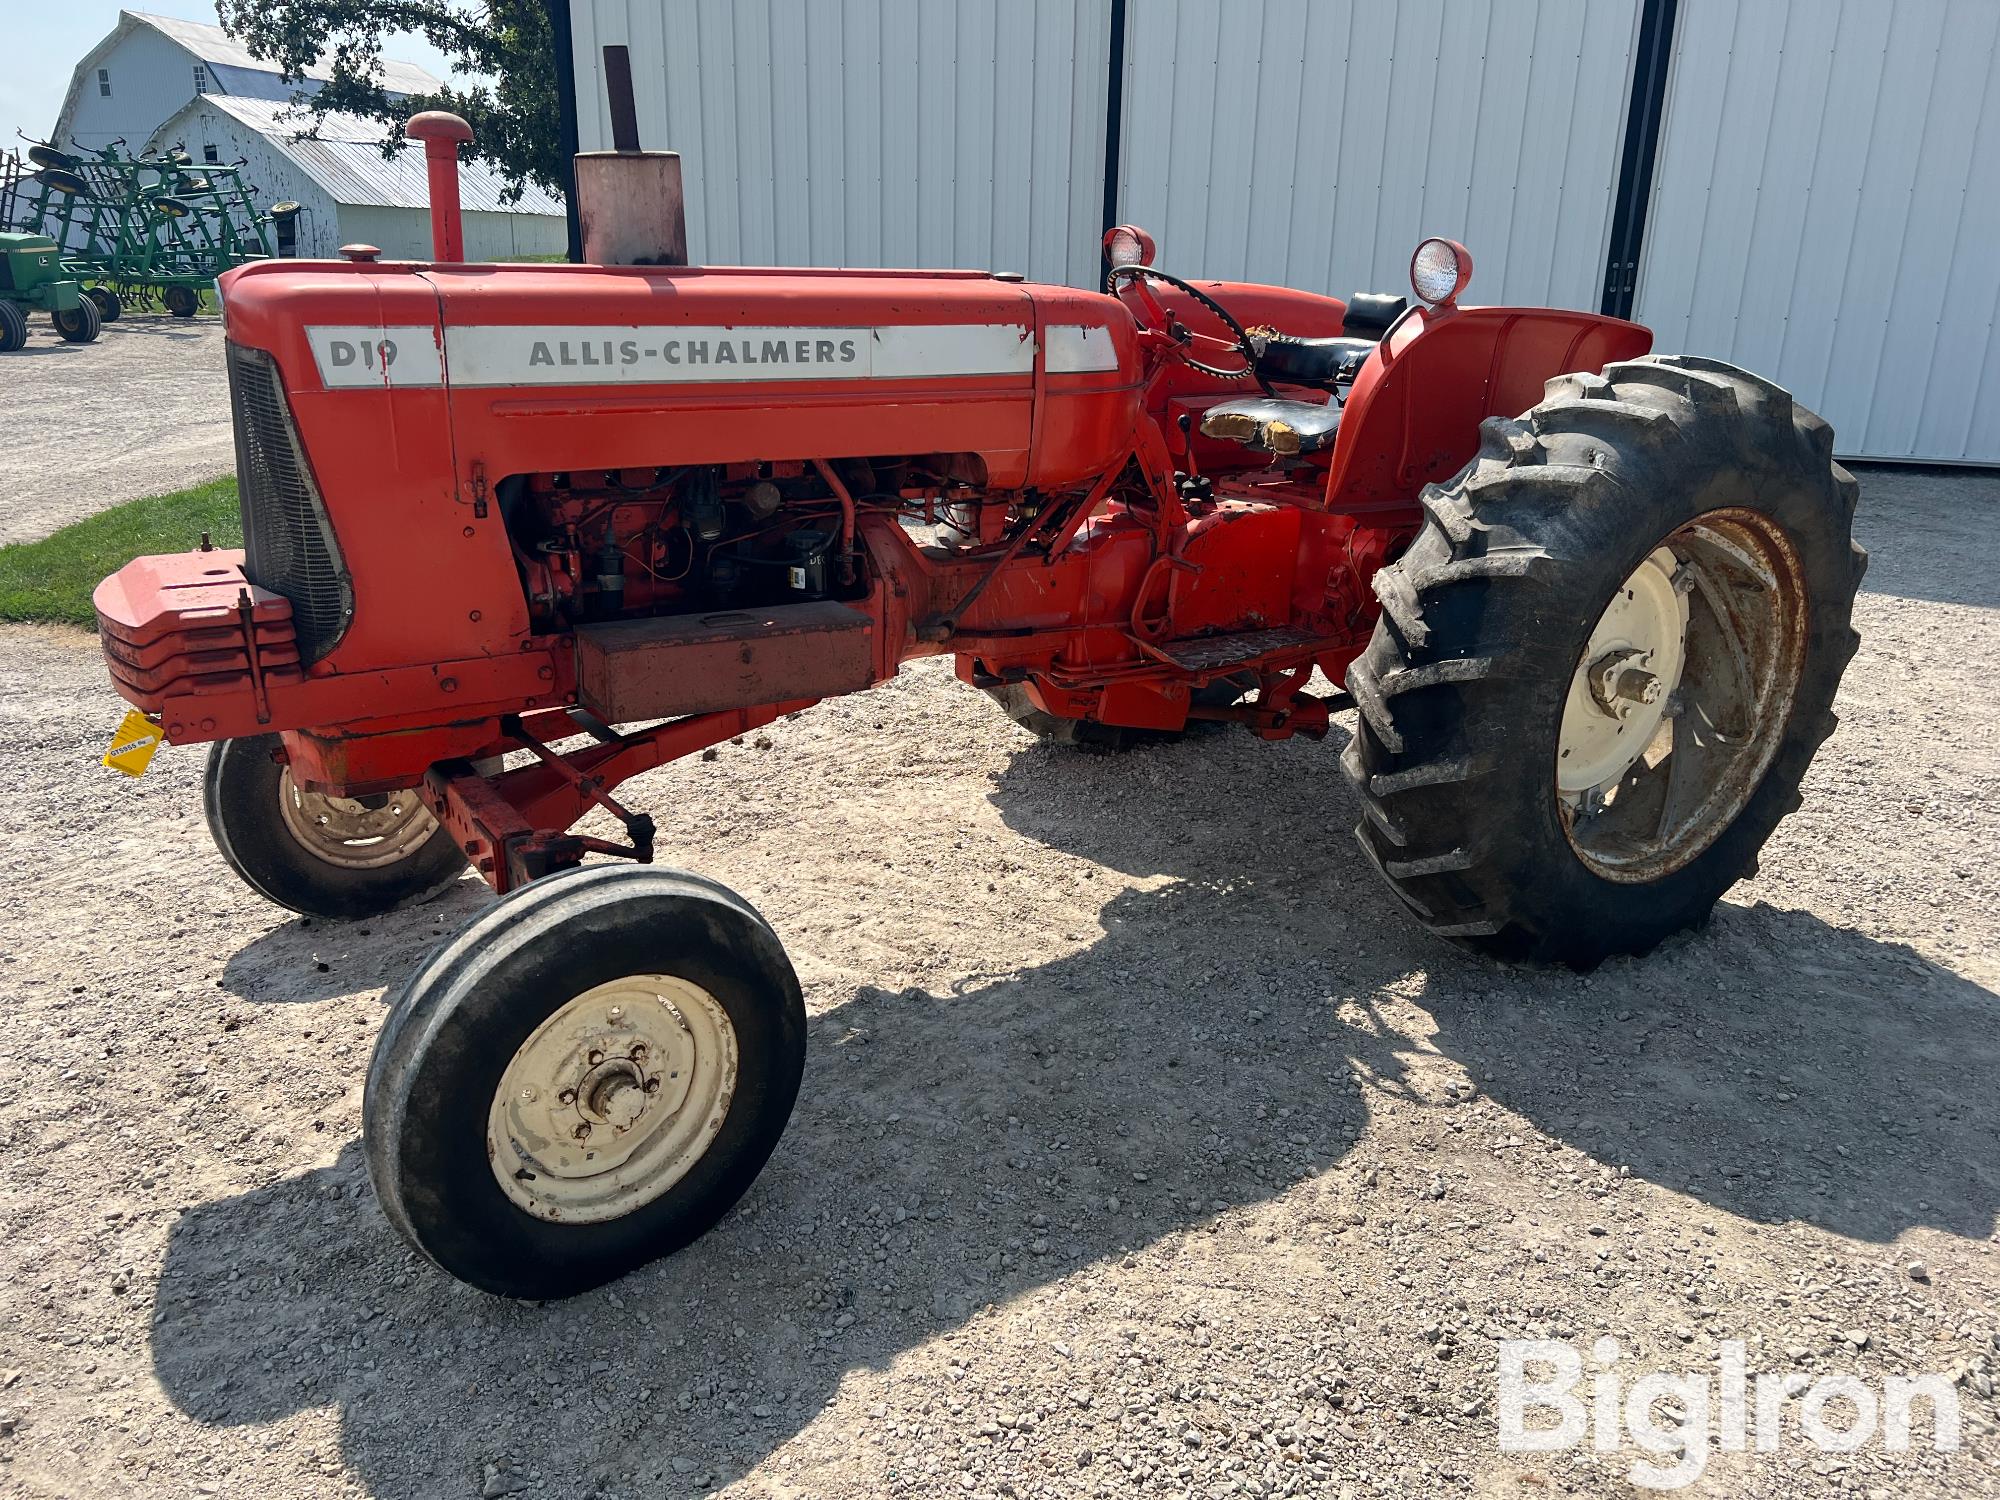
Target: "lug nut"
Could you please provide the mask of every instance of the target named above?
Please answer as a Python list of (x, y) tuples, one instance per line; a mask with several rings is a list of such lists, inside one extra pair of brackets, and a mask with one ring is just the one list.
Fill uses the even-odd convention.
[(581, 1123), (575, 1129), (573, 1133), (575, 1139), (579, 1141), (587, 1139), (591, 1133), (591, 1126), (587, 1123)]
[(645, 1044), (637, 1044), (632, 1047), (629, 1053), (630, 1060), (637, 1062), (643, 1062), (648, 1054)]
[(574, 1103), (576, 1099), (576, 1092), (572, 1089), (563, 1089), (559, 1095), (559, 1102), (566, 1106)]
[(588, 1054), (588, 1061), (590, 1065), (595, 1066), (602, 1063), (604, 1059), (604, 1053), (600, 1050), (593, 1049)]

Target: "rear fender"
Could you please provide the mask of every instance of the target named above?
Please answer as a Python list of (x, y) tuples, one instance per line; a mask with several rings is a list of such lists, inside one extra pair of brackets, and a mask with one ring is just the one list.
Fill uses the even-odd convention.
[(1616, 318), (1562, 309), (1481, 307), (1440, 309), (1413, 308), (1397, 321), (1364, 365), (1346, 402), (1328, 481), (1327, 509), (1341, 512), (1414, 501), (1424, 485), (1450, 478), (1478, 452), (1480, 422), (1493, 415), (1517, 416), (1542, 399), (1546, 381), (1562, 373), (1597, 370), (1611, 362), (1635, 358), (1651, 348), (1651, 333), (1643, 326)]

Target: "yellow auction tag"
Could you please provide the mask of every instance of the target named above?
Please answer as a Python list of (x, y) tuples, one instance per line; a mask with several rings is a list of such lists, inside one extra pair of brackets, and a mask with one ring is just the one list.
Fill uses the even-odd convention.
[(162, 742), (161, 728), (144, 713), (135, 709), (128, 712), (114, 733), (111, 743), (101, 760), (104, 766), (135, 778), (143, 775)]

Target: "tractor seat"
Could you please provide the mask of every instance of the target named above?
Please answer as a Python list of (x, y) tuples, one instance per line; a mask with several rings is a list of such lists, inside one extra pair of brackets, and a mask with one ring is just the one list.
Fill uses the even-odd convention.
[(1331, 389), (1337, 384), (1351, 383), (1370, 353), (1378, 347), (1378, 340), (1346, 336), (1298, 337), (1273, 333), (1263, 336), (1256, 363), (1257, 371), (1270, 381)]
[(1207, 437), (1234, 442), (1279, 456), (1314, 452), (1332, 445), (1343, 413), (1338, 405), (1260, 397), (1223, 401), (1208, 408), (1200, 421), (1200, 431)]

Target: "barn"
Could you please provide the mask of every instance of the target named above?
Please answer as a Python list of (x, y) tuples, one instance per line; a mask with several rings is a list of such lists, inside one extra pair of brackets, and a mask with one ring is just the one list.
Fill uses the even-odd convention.
[[(317, 91), (327, 72), (316, 66), (290, 81), (215, 25), (124, 10), (113, 30), (78, 61), (51, 141), (96, 149), (122, 140), (126, 151), (182, 147), (199, 163), (242, 163), (259, 207), (291, 200), (302, 207), (295, 220), (275, 225), (280, 254), (330, 257), (345, 243), (372, 243), (390, 257), (429, 259), (428, 197), (421, 155), (407, 151), (386, 160), (380, 151), (386, 133), (380, 122), (342, 113), (315, 122), (297, 103)], [(530, 184), (510, 202), (501, 176), (484, 163), (467, 163), (462, 172), (467, 254), (478, 260), (560, 255), (567, 241), (562, 200)], [(393, 101), (435, 92), (443, 83), (418, 65), (387, 59), (381, 63), (383, 88)]]
[(1461, 238), (1476, 257), (1475, 300), (1566, 305), (1629, 315), (1655, 329), (1658, 348), (1718, 356), (1772, 375), (1831, 420), (1849, 457), (2000, 464), (2000, 283), (1987, 264), (2000, 222), (1992, 165), (2000, 156), (2000, 6), (1970, 0), (1464, 0), (844, 0), (553, 0), (570, 46), (564, 74), (580, 148), (612, 145), (605, 49), (626, 49), (643, 145), (684, 153), (691, 256), (718, 263), (978, 266), (1086, 286), (1098, 277), (1098, 239), (1111, 223), (1140, 222), (1157, 236), (1162, 267), (1187, 275), (1270, 280), (1333, 293), (1404, 287), (1411, 248), (1427, 233)]
[[(260, 206), (287, 200), (300, 204), (289, 242), (278, 245), (280, 254), (332, 257), (344, 243), (374, 244), (389, 258), (430, 259), (432, 249), (425, 168), (421, 155), (412, 149), (385, 160), (381, 148), (386, 129), (377, 121), (336, 111), (316, 121), (285, 101), (209, 94), (192, 98), (157, 129), (150, 144), (158, 149), (179, 145), (198, 161), (229, 163), (241, 160)], [(460, 166), (460, 184), (467, 258), (479, 261), (562, 255), (566, 232), (563, 202), (530, 182), (511, 203), (501, 174), (477, 160)]]
[[(287, 81), (272, 62), (256, 57), (216, 25), (133, 11), (121, 11), (116, 26), (77, 63), (50, 140), (66, 150), (72, 143), (94, 150), (122, 139), (135, 148), (191, 97), (208, 94), (281, 101), (315, 93), (327, 75), (323, 67), (310, 67), (303, 78)], [(416, 64), (384, 59), (381, 84), (391, 100), (429, 93), (443, 86), (440, 80)]]

